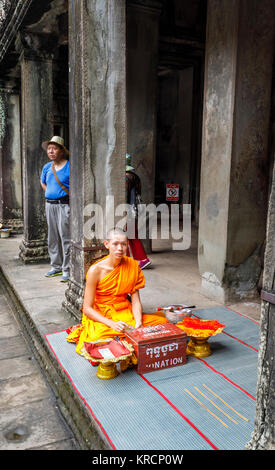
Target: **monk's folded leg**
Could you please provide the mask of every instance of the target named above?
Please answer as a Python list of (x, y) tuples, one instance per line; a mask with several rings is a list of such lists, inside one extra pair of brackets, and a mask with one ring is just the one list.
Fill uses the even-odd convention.
[(143, 314), (142, 318), (142, 322), (144, 327), (149, 326), (154, 326), (160, 324), (168, 323), (168, 321), (164, 315), (159, 312), (157, 313), (147, 314)]

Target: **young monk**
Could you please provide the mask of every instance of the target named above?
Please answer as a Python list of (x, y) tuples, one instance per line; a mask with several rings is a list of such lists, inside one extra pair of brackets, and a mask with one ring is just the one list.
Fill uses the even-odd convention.
[[(132, 328), (138, 328), (142, 326), (156, 325), (162, 323), (167, 323), (167, 319), (159, 314), (143, 314), (139, 294), (139, 289), (143, 288), (145, 284), (145, 280), (144, 275), (139, 266), (137, 261), (129, 257), (125, 256), (128, 248), (128, 240), (125, 232), (120, 229), (115, 228), (110, 231), (104, 243), (106, 247), (109, 251), (109, 255), (95, 263), (90, 267), (87, 273), (83, 305), (83, 311), (82, 324), (71, 332), (67, 337), (67, 341), (77, 343), (76, 351), (81, 354), (81, 350), (84, 342), (94, 342), (99, 340), (111, 338), (115, 336), (124, 337), (127, 329)], [(131, 303), (127, 297), (129, 293), (131, 296)]]

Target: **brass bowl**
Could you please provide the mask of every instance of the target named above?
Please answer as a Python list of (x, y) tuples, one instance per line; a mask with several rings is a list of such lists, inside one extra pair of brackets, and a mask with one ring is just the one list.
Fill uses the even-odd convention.
[[(97, 375), (99, 379), (108, 380), (114, 378), (119, 374), (119, 372), (116, 366), (116, 363), (121, 362), (122, 366), (120, 368), (122, 372), (126, 370), (130, 365), (133, 348), (133, 346), (123, 340), (122, 342), (124, 346), (126, 346), (129, 350), (129, 354), (122, 355), (122, 356), (110, 359), (102, 358), (104, 359), (99, 359), (90, 355), (88, 351), (83, 346), (81, 353), (85, 358), (92, 362), (100, 364), (98, 366)], [(95, 342), (102, 344), (102, 346), (112, 339), (109, 339)]]

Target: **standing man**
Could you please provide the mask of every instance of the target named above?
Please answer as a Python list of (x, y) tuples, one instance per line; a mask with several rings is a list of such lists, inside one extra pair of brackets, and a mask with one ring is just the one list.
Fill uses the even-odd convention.
[(46, 274), (46, 278), (61, 275), (61, 282), (68, 282), (70, 277), (70, 225), (69, 220), (70, 216), (69, 197), (69, 179), (70, 167), (68, 159), (69, 152), (64, 145), (64, 139), (58, 136), (54, 136), (51, 140), (42, 143), (42, 147), (47, 153), (50, 162), (44, 165), (41, 175), (40, 184), (45, 192), (46, 204), (46, 216), (48, 227), (48, 248), (51, 266), (51, 270)]

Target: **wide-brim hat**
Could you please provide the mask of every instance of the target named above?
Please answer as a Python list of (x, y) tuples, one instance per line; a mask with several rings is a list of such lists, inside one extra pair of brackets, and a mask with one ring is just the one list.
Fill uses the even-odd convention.
[(66, 154), (69, 155), (69, 150), (65, 147), (64, 143), (64, 139), (62, 137), (58, 136), (54, 136), (48, 141), (44, 141), (42, 144), (42, 146), (43, 150), (47, 151), (47, 148), (50, 143), (53, 143), (58, 145), (63, 148)]

